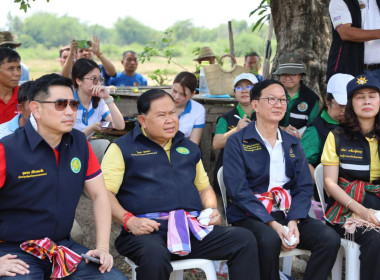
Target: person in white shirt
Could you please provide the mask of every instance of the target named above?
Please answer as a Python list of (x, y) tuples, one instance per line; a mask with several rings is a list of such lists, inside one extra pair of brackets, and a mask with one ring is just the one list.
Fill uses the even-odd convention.
[(329, 6), (329, 12), (333, 27), (333, 39), (328, 60), (327, 73), (327, 81), (334, 73), (339, 73), (350, 74), (354, 76), (364, 74), (373, 76), (380, 80), (380, 57), (378, 54), (380, 47), (380, 0), (331, 0)]

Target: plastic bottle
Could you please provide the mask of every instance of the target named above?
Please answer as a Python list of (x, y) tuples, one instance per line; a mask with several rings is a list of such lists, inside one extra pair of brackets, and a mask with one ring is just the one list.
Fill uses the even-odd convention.
[(207, 84), (206, 78), (205, 76), (204, 67), (201, 66), (200, 68), (199, 83), (199, 93), (200, 95), (204, 95), (209, 94), (209, 90)]

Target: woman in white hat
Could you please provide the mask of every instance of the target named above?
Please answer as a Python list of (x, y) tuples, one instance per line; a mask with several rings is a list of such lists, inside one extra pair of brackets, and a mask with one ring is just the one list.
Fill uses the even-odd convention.
[[(351, 75), (338, 73), (331, 77), (327, 85), (327, 93), (324, 99), (324, 107), (321, 113), (308, 127), (303, 134), (303, 135), (300, 141), (304, 149), (314, 183), (314, 168), (319, 164), (325, 142), (328, 134), (340, 124), (344, 121), (345, 106), (347, 102), (347, 92), (346, 87), (349, 81), (355, 78)], [(318, 197), (318, 195), (315, 191), (316, 197)]]
[(235, 108), (219, 117), (217, 123), (215, 133), (213, 140), (213, 148), (216, 150), (221, 149), (214, 170), (214, 187), (216, 192), (220, 193), (216, 176), (219, 169), (223, 164), (223, 151), (228, 137), (247, 126), (251, 121), (254, 112), (251, 106), (250, 97), (250, 91), (258, 81), (254, 74), (248, 73), (242, 73), (234, 78), (234, 90), (236, 99), (239, 103)]

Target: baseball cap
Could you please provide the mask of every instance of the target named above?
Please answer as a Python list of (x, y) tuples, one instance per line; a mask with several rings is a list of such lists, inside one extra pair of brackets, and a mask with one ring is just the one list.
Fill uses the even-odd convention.
[(328, 82), (327, 87), (327, 93), (331, 93), (333, 96), (336, 102), (340, 105), (346, 105), (347, 101), (347, 85), (353, 78), (354, 80), (354, 76), (347, 74), (346, 74), (339, 73), (332, 75)]
[(306, 74), (306, 70), (303, 63), (300, 55), (296, 53), (286, 53), (281, 56), (279, 60), (279, 64), (276, 71), (272, 73), (276, 75), (289, 74)]
[(18, 42), (15, 42), (14, 40), (11, 32), (7, 31), (2, 31), (4, 32), (0, 32), (0, 48), (3, 45), (14, 45), (14, 47), (18, 47), (22, 44)]
[(364, 88), (370, 88), (374, 89), (380, 93), (380, 83), (376, 78), (369, 75), (359, 75), (350, 81), (347, 85), (347, 99), (353, 98), (352, 97), (357, 90)]
[(258, 82), (258, 81), (256, 77), (256, 76), (251, 73), (242, 73), (235, 77), (234, 82), (234, 86), (235, 88), (236, 84), (242, 80), (247, 80), (251, 82), (253, 84), (259, 83)]

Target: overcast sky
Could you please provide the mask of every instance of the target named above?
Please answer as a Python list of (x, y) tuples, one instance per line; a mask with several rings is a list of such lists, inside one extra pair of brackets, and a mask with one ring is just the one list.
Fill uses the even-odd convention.
[(0, 27), (2, 30), (6, 29), (6, 22), (8, 11), (14, 16), (18, 16), (24, 18), (41, 11), (57, 14), (59, 16), (66, 15), (79, 18), (82, 23), (93, 24), (97, 23), (106, 27), (112, 27), (118, 18), (123, 18), (130, 16), (147, 26), (163, 31), (177, 21), (191, 19), (195, 26), (211, 28), (215, 27), (222, 23), (227, 23), (230, 19), (241, 20), (246, 20), (249, 24), (253, 22), (253, 18), (249, 17), (249, 13), (260, 3), (260, 0), (237, 0), (225, 2), (226, 1), (200, 0), (142, 0), (138, 1), (120, 0), (109, 0), (105, 1), (87, 0), (52, 0), (48, 3), (44, 0), (30, 0), (31, 8), (26, 14), (19, 8), (19, 3), (13, 3), (13, 0), (1, 0), (0, 17)]

